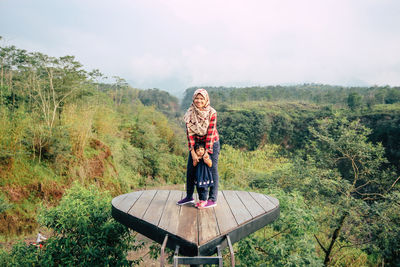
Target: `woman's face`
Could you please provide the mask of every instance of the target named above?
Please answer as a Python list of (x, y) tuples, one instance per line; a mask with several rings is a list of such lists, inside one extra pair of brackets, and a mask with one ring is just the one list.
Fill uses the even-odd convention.
[(206, 101), (204, 97), (200, 94), (197, 94), (194, 100), (194, 103), (197, 108), (201, 109), (205, 107)]
[(196, 149), (196, 153), (198, 157), (202, 157), (204, 155), (205, 151), (204, 147), (200, 147)]

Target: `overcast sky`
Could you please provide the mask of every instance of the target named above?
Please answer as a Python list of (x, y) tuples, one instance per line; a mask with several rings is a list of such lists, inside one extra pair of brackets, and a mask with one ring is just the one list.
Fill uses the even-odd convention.
[(2, 45), (13, 45), (31, 51), (38, 51), (53, 56), (73, 55), (89, 70), (97, 68), (107, 76), (118, 76), (124, 78), (134, 87), (143, 89), (156, 88), (168, 91), (180, 97), (184, 89), (193, 86), (236, 86), (317, 83), (351, 86), (387, 85), (400, 86), (400, 0), (306, 0), (300, 1), (276, 0), (244, 0), (240, 1), (232, 0), (115, 0), (111, 1), (87, 0), (0, 0), (0, 34), (3, 38)]

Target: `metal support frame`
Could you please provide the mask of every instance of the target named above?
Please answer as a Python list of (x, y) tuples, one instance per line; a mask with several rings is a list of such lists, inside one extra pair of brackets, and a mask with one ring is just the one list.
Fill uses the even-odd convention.
[(165, 250), (168, 239), (168, 234), (167, 234), (164, 239), (163, 243), (161, 247), (160, 260), (160, 266), (163, 267), (164, 267), (165, 263)]
[(231, 241), (229, 235), (226, 235), (227, 243), (228, 243), (229, 249), (231, 260), (231, 266), (234, 267), (235, 265), (235, 259), (234, 252)]
[(223, 261), (220, 246), (217, 246), (217, 256), (201, 256), (187, 257), (179, 256), (179, 246), (176, 246), (174, 257), (174, 265), (172, 266), (176, 267), (180, 264), (200, 265), (201, 264), (218, 264), (218, 266), (222, 267), (223, 265)]
[[(223, 266), (223, 260), (221, 252), (220, 245), (216, 246), (217, 252), (217, 256), (200, 256), (189, 257), (179, 256), (179, 245), (177, 245), (175, 249), (173, 260), (173, 266), (176, 267), (180, 264), (191, 264), (195, 265), (206, 264), (218, 264), (218, 266)], [(165, 266), (165, 250), (168, 240), (168, 233), (164, 239), (163, 243), (161, 247), (160, 262), (160, 266), (163, 267)], [(229, 235), (226, 235), (226, 239), (229, 249), (231, 260), (231, 267), (235, 267), (235, 259), (233, 247), (230, 239)]]

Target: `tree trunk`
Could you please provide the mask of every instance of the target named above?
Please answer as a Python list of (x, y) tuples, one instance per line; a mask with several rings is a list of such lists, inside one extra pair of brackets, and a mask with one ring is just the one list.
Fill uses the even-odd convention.
[(339, 221), (339, 223), (337, 227), (334, 231), (330, 244), (325, 254), (324, 265), (327, 266), (328, 266), (329, 263), (331, 259), (330, 260), (330, 255), (332, 251), (334, 245), (338, 237), (339, 237), (340, 231), (344, 223), (345, 218), (347, 217), (347, 213), (343, 214)]

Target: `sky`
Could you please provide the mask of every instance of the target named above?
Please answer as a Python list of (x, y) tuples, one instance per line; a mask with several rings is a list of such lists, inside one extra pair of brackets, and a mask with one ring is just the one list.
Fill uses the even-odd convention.
[(117, 76), (126, 79), (131, 86), (142, 89), (159, 88), (181, 98), (185, 88), (207, 86), (257, 86), (314, 83), (348, 86), (400, 86), (400, 0), (388, 0), (236, 0), (115, 0), (111, 1), (77, 0), (0, 0), (0, 33), (2, 46), (14, 45), (32, 52), (41, 52), (54, 57), (73, 55), (87, 70), (98, 69), (108, 77)]

